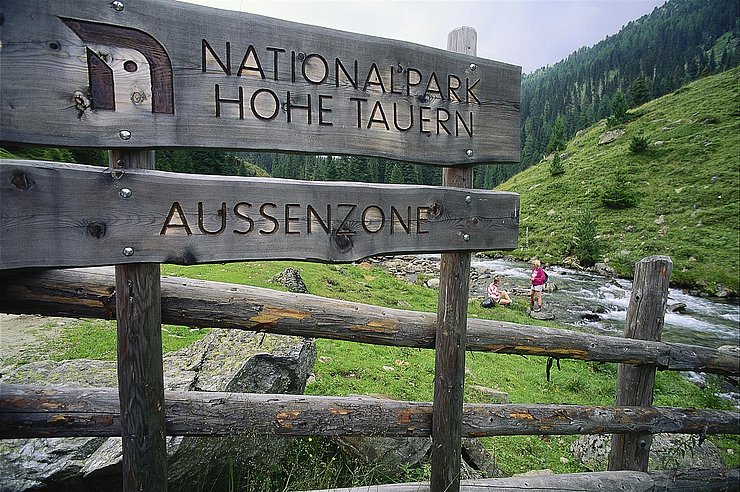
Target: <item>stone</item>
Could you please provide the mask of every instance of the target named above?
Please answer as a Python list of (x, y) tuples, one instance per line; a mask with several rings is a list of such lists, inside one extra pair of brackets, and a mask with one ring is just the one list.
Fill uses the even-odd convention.
[(342, 436), (336, 438), (337, 443), (351, 455), (365, 462), (379, 465), (385, 470), (396, 473), (402, 472), (405, 467), (420, 467), (426, 459), (431, 450), (432, 442), (431, 437), (416, 437), (402, 438), (367, 436)]
[(554, 314), (540, 311), (540, 312), (535, 311), (531, 311), (529, 314), (531, 318), (541, 320), (554, 320), (555, 318)]
[(268, 282), (281, 284), (287, 288), (290, 292), (299, 293), (308, 293), (308, 289), (301, 277), (299, 270), (289, 267), (283, 271), (272, 276)]
[[(336, 443), (351, 455), (367, 463), (372, 464), (387, 472), (394, 473), (406, 472), (410, 468), (420, 468), (431, 463), (432, 437), (400, 437), (356, 436), (341, 436), (334, 439)], [(461, 445), (461, 475), (463, 479), (470, 479), (502, 476), (501, 472), (496, 466), (494, 458), (482, 444), (476, 438), (462, 438)], [(365, 395), (365, 399), (375, 395)]]
[(468, 465), (473, 469), (484, 473), (486, 478), (500, 477), (503, 473), (498, 469), (494, 458), (488, 450), (482, 445), (478, 439), (472, 438), (462, 438), (461, 447), (461, 452), (463, 463)]
[(684, 303), (675, 303), (668, 306), (667, 310), (672, 313), (677, 313), (682, 314), (686, 313), (686, 304)]
[(508, 393), (502, 391), (487, 387), (479, 385), (473, 385), (471, 388), (479, 392), (483, 395), (493, 403), (509, 403), (509, 397)]
[[(723, 467), (723, 463), (720, 450), (712, 443), (706, 440), (699, 446), (699, 436), (679, 434), (654, 434), (649, 456), (649, 470), (662, 470), (699, 468), (710, 469)], [(571, 446), (571, 451), (577, 460), (592, 471), (606, 471), (612, 439), (611, 435), (585, 435), (578, 438)]]
[(728, 345), (722, 345), (724, 346), (720, 346), (717, 350), (726, 352), (735, 355), (740, 355), (740, 346)]
[(625, 134), (625, 130), (620, 128), (615, 129), (607, 131), (601, 134), (599, 140), (598, 145), (603, 145), (608, 144), (620, 138)]
[(582, 314), (581, 315), (581, 319), (591, 322), (596, 322), (601, 320), (601, 316), (599, 314), (593, 313), (584, 313)]
[[(264, 393), (303, 393), (316, 356), (314, 340), (234, 330), (214, 330), (201, 340), (181, 350), (163, 355), (165, 389), (185, 391), (218, 391)], [(56, 438), (52, 439), (17, 439), (0, 441), (0, 492), (21, 492), (43, 487), (59, 490), (84, 490), (92, 492), (122, 489), (121, 438)], [(215, 476), (225, 477), (227, 468), (237, 469), (262, 463), (266, 466), (273, 460), (279, 460), (285, 448), (285, 440), (273, 437), (241, 435), (226, 437), (167, 437), (169, 488), (180, 491), (195, 491), (205, 483), (212, 483)], [(2, 383), (87, 387), (117, 387), (116, 363), (109, 361), (72, 360), (57, 363), (48, 361), (30, 363), (2, 373)]]
[(433, 289), (438, 289), (440, 284), (440, 279), (438, 278), (429, 278), (425, 283), (426, 287)]
[(729, 289), (724, 286), (724, 285), (717, 283), (714, 290), (714, 295), (721, 298), (729, 298), (735, 296), (737, 296), (737, 293), (732, 294), (734, 293)]
[(600, 275), (610, 277), (616, 276), (616, 272), (611, 266), (604, 262), (598, 262), (594, 264), (593, 269)]

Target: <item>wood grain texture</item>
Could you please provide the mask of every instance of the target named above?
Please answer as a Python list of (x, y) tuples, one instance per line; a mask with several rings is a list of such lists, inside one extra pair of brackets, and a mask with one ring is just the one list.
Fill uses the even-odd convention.
[[(122, 12), (94, 0), (24, 1), (2, 1), (4, 22), (0, 37), (4, 52), (0, 62), (0, 142), (107, 148), (216, 148), (269, 150), (336, 155), (364, 155), (441, 165), (519, 161), (520, 149), (520, 67), (403, 42), (350, 33), (252, 15), (163, 0), (128, 0)], [(125, 141), (119, 134), (122, 129), (131, 133)]]
[[(173, 436), (225, 436), (237, 434), (302, 436), (320, 435), (325, 436), (365, 435), (407, 437), (429, 437), (432, 433), (432, 403), (388, 400), (368, 397), (336, 397), (301, 395), (277, 395), (215, 392), (180, 392), (166, 391), (165, 396), (167, 434)], [(637, 430), (651, 432), (737, 434), (740, 417), (736, 411), (655, 407), (612, 407), (547, 404), (464, 404), (461, 433), (466, 438), (505, 435), (574, 435)], [(118, 412), (118, 396), (115, 388), (76, 388), (44, 386), (4, 385), (0, 388), (0, 438), (95, 436), (120, 436), (120, 416)]]
[[(675, 470), (669, 471), (654, 471), (648, 473), (629, 471), (590, 472), (582, 473), (469, 480), (461, 482), (460, 492), (481, 492), (485, 491), (508, 492), (520, 492), (526, 490), (540, 492), (558, 491), (563, 492), (595, 492), (610, 491), (631, 492), (653, 492), (657, 491), (672, 492), (722, 492), (737, 491), (740, 474), (737, 469), (732, 470), (722, 469), (693, 469), (684, 471)], [(430, 492), (429, 483), (394, 484), (317, 490), (310, 492)]]
[[(437, 321), (436, 314), (379, 307), (304, 294), (296, 294), (240, 285), (176, 277), (162, 277), (162, 322), (179, 325), (261, 331), (278, 334), (334, 339), (393, 346), (434, 348)], [(585, 333), (577, 331), (470, 318), (468, 322), (466, 345), (468, 350), (544, 357), (651, 365), (661, 370), (696, 371), (736, 376), (740, 374), (740, 356), (734, 352), (686, 344), (646, 341)], [(108, 267), (39, 271), (30, 271), (3, 277), (0, 283), (0, 312), (114, 319), (116, 308), (113, 268)]]
[[(347, 262), (382, 253), (427, 252), (516, 248), (518, 239), (519, 194), (440, 187), (331, 182), (324, 183), (274, 179), (192, 175), (140, 170), (113, 170), (90, 166), (32, 161), (2, 160), (0, 164), (0, 199), (4, 205), (0, 217), (0, 268), (89, 266), (146, 262), (187, 264), (258, 259), (304, 259), (329, 262)], [(132, 256), (124, 256), (124, 248), (131, 248)]]
[[(669, 281), (673, 265), (671, 259), (665, 256), (652, 256), (635, 263), (635, 272), (631, 297), (627, 312), (625, 331), (625, 337), (639, 340), (660, 341), (668, 295)], [(652, 406), (656, 368), (655, 367), (619, 364), (615, 405)], [(630, 433), (614, 435), (609, 458), (608, 470), (628, 470), (647, 471), (649, 455), (652, 438), (651, 434)]]
[[(464, 393), (467, 312), (470, 280), (470, 252), (446, 252), (441, 255), (440, 274), (435, 345), (435, 363), (432, 459), (430, 486), (432, 492), (459, 492), (461, 477), (461, 440)], [(474, 28), (462, 27), (449, 33), (447, 50), (462, 54), (475, 54), (477, 50), (477, 34)], [(463, 188), (472, 188), (473, 176), (472, 165), (458, 168), (444, 168), (442, 172), (442, 185)]]
[[(156, 263), (139, 263), (115, 266), (117, 338), (117, 367), (121, 422), (123, 486), (124, 492), (135, 492), (146, 490), (167, 492), (167, 453), (165, 435), (164, 385), (162, 355), (160, 265)], [(112, 168), (126, 170), (136, 168), (153, 169), (155, 162), (154, 150), (117, 150), (108, 152)]]
[[(435, 346), (434, 411), (433, 427), (432, 466), (430, 481), (432, 491), (458, 491), (460, 486), (462, 417), (464, 397), (465, 359), (468, 299), (470, 279), (470, 253), (464, 252), (442, 253), (441, 258)], [(472, 167), (443, 168), (443, 186), (471, 187), (473, 172)]]

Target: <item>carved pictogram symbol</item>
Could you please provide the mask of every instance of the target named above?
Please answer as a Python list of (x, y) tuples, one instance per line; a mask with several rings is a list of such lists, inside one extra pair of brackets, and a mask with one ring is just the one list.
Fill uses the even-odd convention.
[[(63, 22), (84, 42), (118, 47), (136, 50), (145, 58), (149, 65), (151, 81), (152, 103), (152, 113), (174, 114), (173, 72), (170, 58), (162, 45), (150, 35), (137, 29), (60, 17)], [(91, 49), (87, 47), (87, 61), (93, 108), (105, 110), (115, 110), (114, 74), (107, 62)], [(138, 68), (135, 62), (125, 62), (124, 69), (128, 72), (134, 72)]]

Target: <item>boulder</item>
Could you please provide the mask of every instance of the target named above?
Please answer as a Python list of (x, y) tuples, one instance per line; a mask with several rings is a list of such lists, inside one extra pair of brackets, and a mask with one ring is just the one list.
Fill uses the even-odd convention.
[[(165, 389), (185, 391), (216, 391), (266, 393), (302, 393), (316, 357), (314, 340), (234, 330), (212, 330), (204, 338), (188, 347), (164, 356)], [(121, 438), (55, 438), (51, 439), (17, 439), (0, 441), (0, 492), (20, 492), (35, 489), (105, 491), (121, 489)], [(184, 492), (201, 490), (204, 483), (213, 484), (216, 476), (227, 478), (226, 469), (238, 470), (250, 466), (266, 466), (280, 459), (286, 441), (280, 438), (241, 435), (226, 437), (167, 437), (169, 488)], [(59, 362), (44, 361), (27, 364), (3, 374), (1, 382), (5, 384), (36, 384), (62, 386), (113, 387), (117, 385), (116, 362), (107, 361), (74, 360)]]
[(488, 399), (490, 403), (509, 403), (509, 397), (508, 393), (502, 391), (487, 387), (479, 385), (473, 385), (472, 388), (480, 393)]
[(668, 306), (667, 310), (672, 313), (676, 313), (683, 314), (686, 312), (686, 303), (678, 303), (672, 304)]
[[(347, 452), (356, 458), (379, 467), (389, 473), (396, 474), (406, 471), (410, 468), (419, 468), (431, 462), (432, 437), (408, 437), (404, 438), (365, 436), (343, 436), (336, 438), (336, 442)], [(462, 457), (461, 466), (461, 475), (463, 479), (470, 479), (501, 476), (501, 472), (496, 467), (494, 458), (478, 440), (465, 437), (462, 441), (461, 453)]]
[(598, 262), (593, 266), (594, 271), (600, 275), (608, 277), (612, 277), (616, 276), (616, 272), (611, 266), (606, 263), (602, 262)]
[(289, 267), (283, 271), (272, 276), (269, 280), (269, 282), (284, 285), (290, 292), (299, 293), (308, 293), (308, 289), (301, 277), (299, 270)]
[[(699, 436), (693, 435), (669, 434), (654, 434), (649, 456), (649, 470), (661, 470), (699, 468), (723, 468), (723, 463), (720, 451), (714, 444), (708, 441), (699, 444)], [(612, 439), (611, 435), (585, 435), (578, 438), (571, 446), (571, 451), (577, 460), (592, 471), (602, 471), (606, 470)]]
[(434, 289), (438, 289), (440, 284), (440, 279), (438, 278), (429, 278), (425, 283), (426, 287)]
[(336, 438), (336, 442), (350, 455), (365, 462), (378, 465), (388, 472), (399, 473), (406, 467), (420, 467), (426, 459), (430, 451), (432, 442), (430, 437), (416, 437), (402, 438), (367, 436), (342, 436)]
[(608, 144), (616, 140), (621, 137), (625, 134), (625, 130), (620, 128), (615, 129), (607, 131), (601, 134), (599, 140), (598, 145), (603, 145)]
[(723, 285), (718, 283), (716, 283), (714, 291), (714, 295), (721, 298), (727, 298), (736, 297), (737, 293), (732, 291)]

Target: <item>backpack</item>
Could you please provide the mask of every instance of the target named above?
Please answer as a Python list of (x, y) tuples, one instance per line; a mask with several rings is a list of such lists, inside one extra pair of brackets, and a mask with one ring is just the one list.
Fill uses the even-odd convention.
[(549, 279), (548, 273), (543, 270), (544, 278), (544, 283), (543, 285), (547, 283)]

